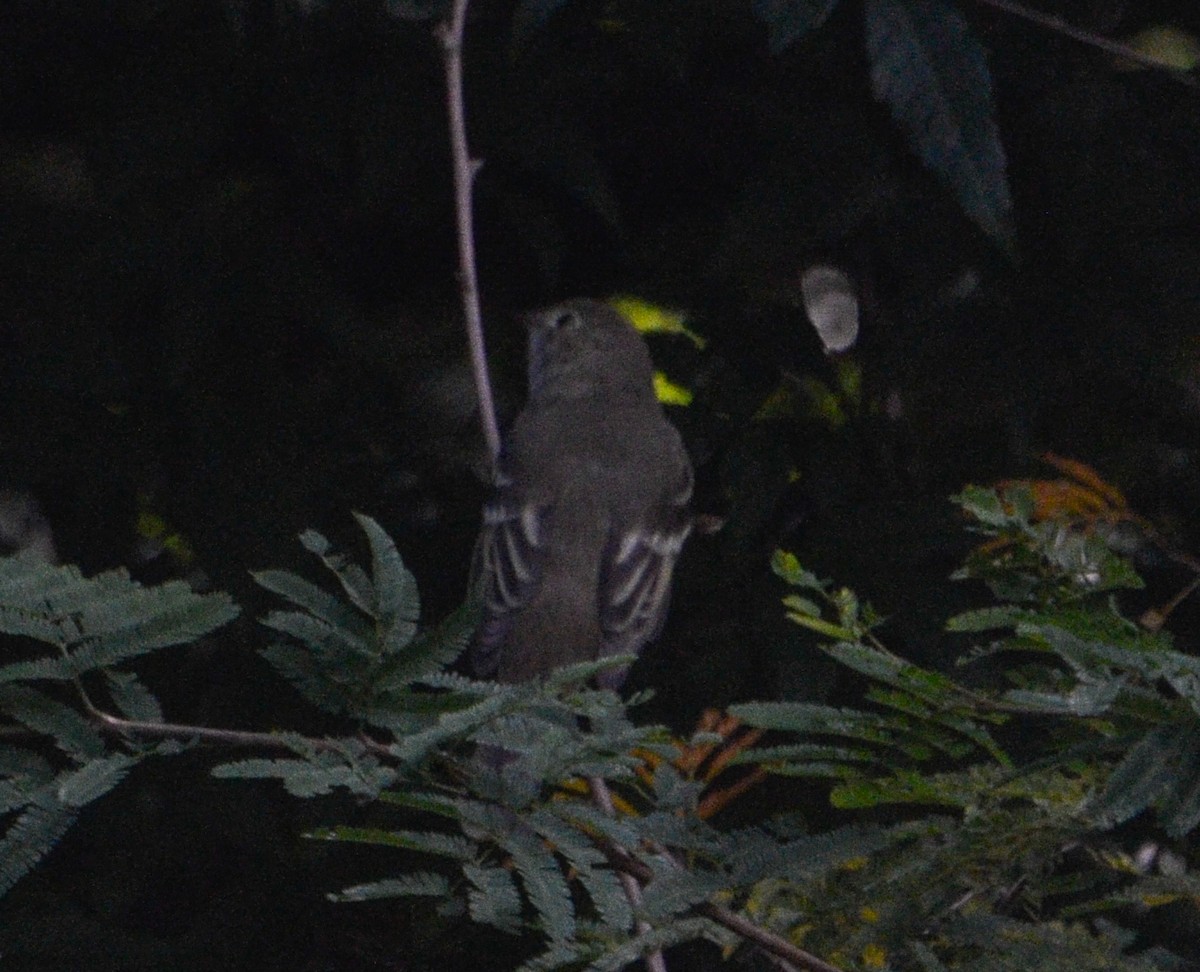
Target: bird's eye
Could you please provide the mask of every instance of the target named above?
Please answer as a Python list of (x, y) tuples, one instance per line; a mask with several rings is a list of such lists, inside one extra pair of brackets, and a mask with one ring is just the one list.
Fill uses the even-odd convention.
[(579, 315), (574, 311), (562, 311), (555, 315), (552, 322), (553, 327), (557, 330), (568, 328), (578, 327), (580, 323)]

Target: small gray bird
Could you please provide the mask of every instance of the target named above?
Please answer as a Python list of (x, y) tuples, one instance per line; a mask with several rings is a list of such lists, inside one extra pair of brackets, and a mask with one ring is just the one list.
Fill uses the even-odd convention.
[[(688, 506), (694, 482), (691, 465), (678, 432), (666, 419), (654, 392), (652, 363), (644, 340), (618, 312), (599, 301), (573, 300), (529, 317), (528, 401), (507, 436), (498, 467), (494, 494), (485, 507), (473, 579), (485, 613), (471, 648), (475, 674), (514, 684), (533, 679), (556, 667), (617, 654), (633, 654), (660, 632), (667, 610), (673, 567), (691, 528)], [(617, 687), (625, 677), (624, 669), (602, 680), (607, 687)]]

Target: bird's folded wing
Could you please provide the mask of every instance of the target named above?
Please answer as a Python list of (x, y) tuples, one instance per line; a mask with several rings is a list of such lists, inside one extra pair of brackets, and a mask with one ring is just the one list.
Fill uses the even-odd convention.
[(601, 566), (599, 593), (600, 621), (607, 654), (637, 653), (646, 642), (658, 637), (667, 614), (673, 569), (692, 526), (688, 506), (692, 490), (691, 466), (685, 464), (674, 489), (638, 523), (615, 531), (610, 538)]
[(486, 676), (494, 674), (498, 666), (500, 650), (506, 639), (516, 612), (528, 603), (540, 581), (551, 508), (521, 502), (519, 497), (501, 488), (495, 498), (485, 506), (483, 526), (475, 553), (472, 586), (482, 605), (483, 618), (472, 645), (472, 667), (477, 675)]

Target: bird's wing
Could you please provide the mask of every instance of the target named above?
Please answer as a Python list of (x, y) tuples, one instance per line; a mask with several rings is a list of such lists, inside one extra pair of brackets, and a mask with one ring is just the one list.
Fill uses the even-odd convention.
[(472, 644), (471, 659), (475, 674), (482, 676), (492, 676), (498, 668), (500, 651), (507, 637), (516, 613), (529, 602), (540, 581), (552, 507), (529, 503), (514, 490), (512, 481), (502, 476), (497, 485), (496, 495), (484, 506), (483, 525), (475, 553), (472, 587), (480, 601), (483, 617)]
[(692, 526), (688, 509), (693, 483), (691, 466), (684, 461), (676, 481), (656, 506), (638, 523), (614, 530), (602, 559), (599, 592), (600, 623), (604, 636), (605, 654), (633, 654), (659, 634), (666, 617), (674, 565)]

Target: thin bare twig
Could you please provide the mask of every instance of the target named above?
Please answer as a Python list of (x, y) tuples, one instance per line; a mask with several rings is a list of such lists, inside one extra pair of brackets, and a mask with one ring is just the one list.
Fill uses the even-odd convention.
[(1151, 56), (1143, 53), (1127, 45), (1074, 26), (1057, 16), (1045, 13), (1008, 0), (975, 0), (977, 2), (1044, 27), (1053, 32), (1118, 57), (1164, 73), (1181, 83), (1192, 88), (1200, 87), (1200, 79), (1188, 72), (1174, 68)]
[[(785, 939), (726, 908), (711, 902), (702, 902), (696, 906), (696, 911), (756, 945), (771, 955), (810, 972), (843, 972), (845, 971), (800, 948)], [(588, 832), (591, 838), (613, 867), (622, 873), (628, 873), (643, 884), (649, 883), (653, 876), (651, 869), (623, 848), (619, 847), (606, 838), (593, 832)]]
[[(635, 915), (641, 903), (641, 884), (638, 877), (626, 870), (618, 869), (618, 876), (626, 897), (635, 916), (635, 929), (640, 935), (651, 931), (651, 926)], [(605, 814), (611, 817), (616, 815), (611, 793), (604, 779), (599, 777), (589, 777), (588, 782), (594, 801)], [(645, 963), (649, 972), (668, 972), (662, 951), (657, 950), (645, 956)]]
[[(459, 253), (459, 280), (482, 426), (493, 470), (500, 451), (500, 440), (488, 368), (480, 307), (473, 233), (472, 206), (473, 180), (482, 163), (471, 158), (467, 139), (463, 87), (462, 56), (468, 0), (454, 0), (449, 19), (438, 26), (437, 36), (442, 48), (446, 90), (446, 100), (455, 191), (455, 212)], [(605, 813), (614, 814), (611, 794), (603, 780), (597, 778), (589, 781), (594, 799)], [(634, 877), (624, 874), (621, 880), (632, 910), (636, 912), (641, 900), (640, 886)], [(649, 972), (668, 972), (661, 950), (647, 955), (645, 961)], [(645, 922), (637, 921), (638, 932), (648, 931), (649, 927)]]
[(446, 91), (446, 102), (454, 183), (455, 212), (459, 257), (459, 283), (482, 427), (492, 467), (500, 452), (500, 439), (487, 361), (480, 303), (473, 230), (472, 201), (473, 182), (482, 162), (471, 158), (467, 139), (463, 87), (462, 55), (468, 0), (454, 0), (449, 19), (436, 27), (436, 34), (442, 49)]
[[(208, 741), (228, 746), (259, 748), (291, 751), (292, 747), (286, 738), (277, 733), (215, 728), (195, 725), (125, 719), (114, 715), (93, 705), (85, 694), (81, 692), (85, 708), (94, 721), (104, 729), (142, 738), (155, 738)], [(315, 751), (341, 752), (345, 751), (345, 743), (334, 739), (306, 737), (304, 742)], [(357, 738), (368, 750), (384, 756), (392, 756), (386, 746), (360, 734)]]

